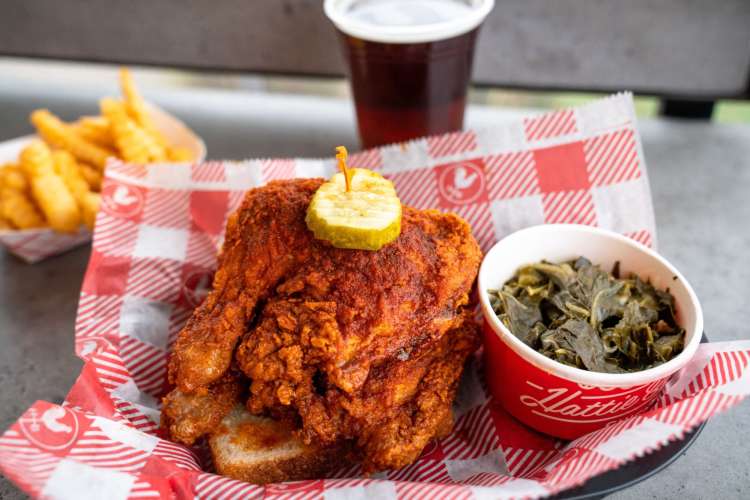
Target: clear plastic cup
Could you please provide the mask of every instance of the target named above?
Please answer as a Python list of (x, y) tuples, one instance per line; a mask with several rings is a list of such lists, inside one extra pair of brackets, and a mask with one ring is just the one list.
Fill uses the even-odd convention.
[(355, 102), (360, 138), (364, 147), (372, 147), (428, 135), (460, 130), (463, 126), (467, 90), (470, 81), (474, 49), (480, 25), (494, 6), (494, 0), (326, 0), (324, 6), (326, 14), (338, 29), (348, 64), (349, 76)]

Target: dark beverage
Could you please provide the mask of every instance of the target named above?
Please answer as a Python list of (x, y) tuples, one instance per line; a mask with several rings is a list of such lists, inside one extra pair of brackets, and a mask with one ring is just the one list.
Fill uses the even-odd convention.
[(477, 34), (481, 22), (492, 7), (493, 0), (326, 0), (326, 12), (339, 29), (348, 64), (350, 80), (356, 107), (360, 138), (365, 148), (462, 129), (463, 120)]
[(387, 44), (363, 40), (347, 35), (342, 35), (349, 61), (350, 80), (355, 101), (360, 136), (364, 147), (370, 147), (407, 140), (413, 138), (462, 129), (468, 84), (470, 79), (477, 29), (460, 36), (435, 42), (406, 44)]

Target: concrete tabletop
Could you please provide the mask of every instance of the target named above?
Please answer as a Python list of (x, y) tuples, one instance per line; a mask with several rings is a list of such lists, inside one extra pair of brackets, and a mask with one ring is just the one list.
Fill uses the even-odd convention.
[[(712, 341), (750, 338), (745, 301), (750, 294), (750, 268), (747, 264), (750, 235), (750, 126), (653, 120), (641, 122), (640, 127), (655, 204), (660, 252), (680, 269), (692, 283), (704, 306), (706, 332)], [(82, 363), (73, 355), (73, 327), (79, 288), (88, 258), (89, 248), (83, 247), (35, 265), (28, 265), (0, 250), (0, 432), (6, 428), (33, 402), (40, 399), (60, 403), (78, 374)], [(184, 119), (206, 142), (210, 159), (287, 156), (329, 156), (333, 145), (346, 144), (357, 150), (352, 106), (345, 100), (226, 91), (173, 91), (151, 94), (151, 98)], [(675, 463), (651, 479), (611, 496), (615, 499), (676, 498), (750, 498), (750, 455), (747, 451), (750, 404), (746, 403), (710, 421), (696, 443)], [(27, 114), (36, 107), (49, 107), (67, 118), (97, 111), (91, 92), (63, 88), (51, 93), (49, 83), (12, 88), (0, 84), (0, 141), (28, 133)], [(523, 111), (483, 107), (471, 107), (466, 125), (482, 128), (520, 115)], [(0, 498), (23, 498), (22, 494), (4, 478), (0, 478)]]

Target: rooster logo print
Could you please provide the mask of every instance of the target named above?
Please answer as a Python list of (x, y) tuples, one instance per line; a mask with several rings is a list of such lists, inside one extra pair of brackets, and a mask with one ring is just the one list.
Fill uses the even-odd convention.
[(102, 205), (105, 210), (111, 214), (118, 217), (131, 217), (138, 214), (143, 209), (143, 196), (139, 190), (123, 184), (111, 184), (102, 189)]
[(212, 273), (202, 271), (198, 271), (188, 275), (183, 286), (183, 291), (186, 300), (191, 307), (195, 307), (202, 303), (202, 302), (208, 294), (212, 285), (213, 275)]
[(485, 184), (484, 173), (480, 167), (473, 163), (469, 162), (463, 162), (441, 167), (439, 171), (438, 187), (441, 195), (448, 204), (460, 205), (477, 202), (484, 192), (485, 188)]
[(60, 432), (69, 433), (73, 432), (73, 428), (61, 421), (66, 415), (65, 409), (61, 407), (53, 407), (44, 412), (41, 419), (43, 424), (52, 432), (58, 433)]
[(70, 446), (77, 437), (79, 425), (75, 414), (63, 407), (52, 405), (48, 408), (43, 410), (37, 407), (32, 407), (19, 421), (21, 431), (30, 441), (42, 449), (53, 450), (62, 450)]
[(138, 201), (138, 198), (130, 194), (128, 189), (123, 186), (117, 186), (111, 198), (114, 203), (118, 205), (128, 206)]
[(112, 347), (112, 345), (108, 340), (103, 337), (89, 337), (76, 341), (76, 346), (78, 354), (83, 357), (86, 358), (93, 354)]

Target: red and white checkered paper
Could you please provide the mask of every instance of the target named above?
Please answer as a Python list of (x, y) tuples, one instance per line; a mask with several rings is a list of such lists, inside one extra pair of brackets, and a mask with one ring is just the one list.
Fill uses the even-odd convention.
[(0, 230), (0, 245), (5, 247), (7, 251), (17, 256), (28, 263), (35, 263), (52, 256), (60, 254), (79, 246), (88, 243), (91, 239), (91, 233), (82, 227), (77, 233), (68, 234), (56, 232), (48, 228), (39, 229), (17, 230)]
[[(108, 168), (89, 266), (82, 289), (76, 325), (76, 351), (87, 363), (62, 406), (37, 401), (0, 439), (0, 469), (30, 495), (47, 498), (152, 498), (157, 496), (187, 498), (349, 498), (353, 495), (381, 498), (500, 498), (545, 496), (579, 484), (678, 438), (713, 414), (733, 405), (750, 392), (750, 340), (702, 345), (695, 359), (672, 379), (654, 407), (569, 443), (529, 430), (505, 413), (486, 393), (478, 355), (468, 367), (455, 405), (456, 425), (452, 435), (429, 446), (420, 459), (408, 467), (363, 478), (355, 465), (326, 479), (264, 486), (252, 485), (212, 474), (203, 449), (191, 450), (158, 437), (159, 399), (166, 389), (166, 366), (170, 345), (197, 303), (206, 294), (227, 215), (239, 204), (245, 191), (272, 179), (331, 175), (335, 167), (333, 159), (215, 162), (189, 166), (138, 166), (114, 164)], [(576, 109), (547, 114), (484, 131), (467, 131), (359, 153), (351, 157), (351, 165), (376, 169), (393, 179), (404, 204), (456, 211), (469, 220), (484, 249), (509, 232), (541, 222), (580, 222), (614, 229), (653, 246), (655, 235), (649, 189), (630, 95), (619, 95)]]

